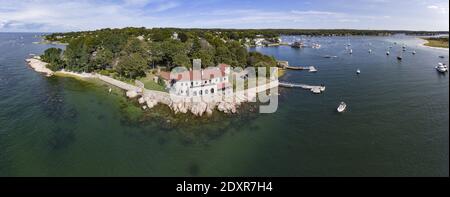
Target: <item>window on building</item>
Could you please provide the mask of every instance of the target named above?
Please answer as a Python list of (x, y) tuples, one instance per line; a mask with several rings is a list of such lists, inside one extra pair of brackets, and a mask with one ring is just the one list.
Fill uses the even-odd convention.
[(208, 94), (209, 91), (207, 90), (205, 90), (205, 94)]
[(203, 91), (201, 89), (199, 92), (199, 95), (203, 95)]
[(193, 82), (191, 82), (191, 86), (193, 86)]
[(210, 88), (212, 89), (210, 90), (213, 95), (214, 93), (214, 88)]
[(193, 96), (197, 96), (197, 91), (193, 91)]

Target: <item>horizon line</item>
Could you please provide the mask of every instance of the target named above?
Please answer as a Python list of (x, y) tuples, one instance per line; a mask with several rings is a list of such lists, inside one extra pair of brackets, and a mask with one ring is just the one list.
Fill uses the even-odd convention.
[(232, 28), (214, 27), (210, 28), (192, 27), (148, 27), (140, 26), (142, 27), (136, 26), (129, 26), (125, 27), (108, 27), (86, 30), (61, 31), (4, 31), (0, 31), (0, 33), (61, 33), (78, 32), (97, 31), (107, 29), (119, 29), (134, 28), (157, 29), (183, 29), (190, 30), (188, 29), (209, 30), (328, 30), (359, 31), (375, 31), (384, 32), (388, 31), (397, 32), (436, 32), (436, 33), (440, 32), (444, 32), (449, 33), (449, 30), (419, 30), (397, 29), (363, 29), (341, 28)]

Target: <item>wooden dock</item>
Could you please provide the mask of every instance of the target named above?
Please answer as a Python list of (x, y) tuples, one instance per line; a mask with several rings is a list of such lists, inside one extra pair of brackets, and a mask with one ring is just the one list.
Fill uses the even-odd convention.
[(307, 67), (299, 66), (286, 66), (283, 68), (287, 69), (296, 70), (308, 70), (310, 72), (317, 72), (317, 69), (313, 66), (305, 66)]
[(279, 85), (280, 87), (297, 88), (301, 88), (309, 90), (314, 93), (317, 94), (319, 94), (325, 91), (325, 86), (321, 85), (322, 86), (315, 86), (303, 84), (299, 84), (286, 82), (281, 82), (280, 80)]

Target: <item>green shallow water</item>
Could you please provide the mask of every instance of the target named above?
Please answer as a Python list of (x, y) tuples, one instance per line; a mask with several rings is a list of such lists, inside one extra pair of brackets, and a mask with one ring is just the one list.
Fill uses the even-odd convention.
[[(295, 89), (280, 89), (279, 108), (275, 114), (257, 114), (254, 105), (244, 105), (239, 115), (230, 116), (215, 112), (211, 118), (192, 118), (186, 115), (174, 116), (164, 105), (144, 113), (132, 101), (125, 99), (121, 90), (115, 90), (113, 94), (108, 94), (106, 85), (99, 82), (84, 82), (69, 78), (46, 78), (27, 67), (24, 60), (30, 53), (40, 54), (51, 45), (36, 45), (31, 43), (38, 40), (31, 34), (0, 34), (0, 176), (448, 176), (449, 84), (448, 75), (439, 74), (433, 69), (437, 62), (448, 63), (448, 51), (430, 49), (417, 46), (418, 39), (407, 37), (351, 37), (354, 54), (350, 56), (343, 51), (347, 38), (318, 38), (322, 45), (321, 50), (308, 49), (298, 50), (287, 47), (263, 48), (252, 49), (290, 61), (290, 65), (314, 65), (319, 69), (319, 73), (289, 72), (281, 80), (313, 84), (323, 83), (328, 87), (324, 94), (314, 95), (307, 91)], [(385, 48), (394, 41), (404, 43), (417, 51), (417, 55), (406, 54), (401, 64), (395, 60), (395, 55), (387, 58), (384, 54)], [(339, 114), (334, 111), (342, 99), (349, 105), (347, 113)], [(324, 59), (320, 55), (338, 55), (337, 59)], [(354, 74), (358, 67), (363, 72), (359, 77)], [(367, 51), (369, 42), (374, 53), (369, 55)], [(446, 59), (438, 59), (438, 55), (444, 55)]]

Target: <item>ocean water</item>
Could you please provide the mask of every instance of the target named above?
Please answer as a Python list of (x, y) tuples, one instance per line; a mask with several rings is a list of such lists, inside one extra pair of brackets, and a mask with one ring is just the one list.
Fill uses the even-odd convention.
[[(125, 99), (122, 91), (115, 89), (112, 94), (107, 93), (108, 85), (95, 81), (80, 81), (75, 79), (55, 77), (47, 78), (29, 68), (24, 60), (30, 53), (39, 54), (52, 45), (40, 45), (31, 43), (40, 40), (34, 34), (0, 33), (0, 176), (449, 176), (449, 74), (440, 74), (434, 68), (439, 61), (448, 64), (448, 51), (421, 47), (419, 39), (405, 36), (383, 37), (357, 37), (309, 38), (323, 45), (320, 49), (293, 49), (287, 46), (251, 49), (289, 61), (291, 65), (315, 65), (319, 72), (290, 71), (280, 80), (315, 85), (325, 83), (326, 91), (318, 96), (306, 90), (280, 88), (278, 112), (271, 114), (256, 114), (257, 105), (243, 105), (239, 115), (226, 115), (216, 112), (209, 118), (193, 118), (188, 115), (174, 115), (164, 106), (145, 112), (139, 109), (135, 102)], [(348, 104), (348, 110), (340, 115), (335, 109), (341, 100)], [(407, 45), (403, 61), (399, 62), (395, 58), (403, 43)], [(350, 56), (345, 50), (345, 45), (350, 41), (354, 53)], [(390, 57), (385, 55), (387, 46), (393, 46)], [(323, 58), (324, 55), (336, 55), (338, 58)], [(355, 72), (359, 67), (361, 74), (357, 76)], [(415, 50), (418, 54), (412, 55), (411, 50)], [(368, 53), (369, 47), (374, 53)]]

